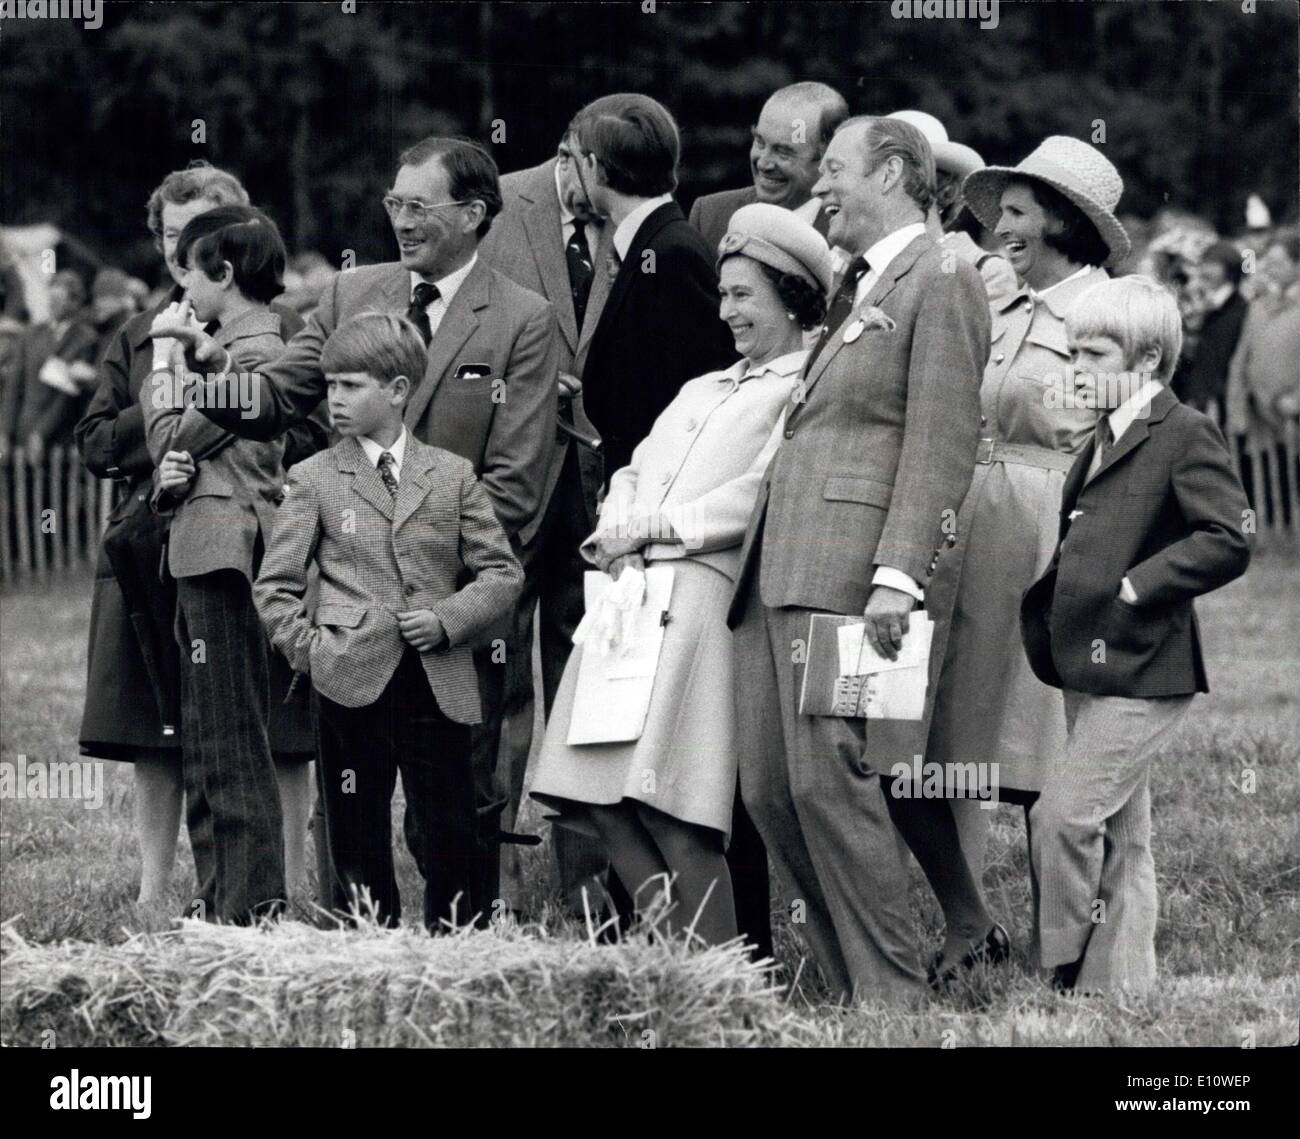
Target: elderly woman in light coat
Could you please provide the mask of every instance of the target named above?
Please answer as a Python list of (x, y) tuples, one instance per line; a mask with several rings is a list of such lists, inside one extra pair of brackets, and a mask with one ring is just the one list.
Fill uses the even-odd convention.
[(741, 544), (762, 476), (779, 440), (778, 420), (799, 379), (805, 357), (803, 333), (822, 322), (832, 274), (830, 250), (815, 229), (780, 207), (758, 203), (737, 210), (720, 245), (720, 316), (730, 327), (741, 359), (727, 370), (706, 374), (686, 383), (623, 468), (613, 475), (596, 531), (582, 545), (583, 556), (616, 579), (626, 568), (666, 562), (675, 569), (670, 608), (645, 727), (634, 742), (570, 746), (566, 743), (583, 648), (570, 656), (538, 762), (531, 795), (557, 812), (551, 821), (602, 838), (618, 875), (644, 911), (668, 893), (670, 929), (690, 928), (704, 943), (715, 944), (737, 936), (732, 887), (724, 855), (732, 819), (738, 764), (734, 743), (731, 644), (725, 618)]

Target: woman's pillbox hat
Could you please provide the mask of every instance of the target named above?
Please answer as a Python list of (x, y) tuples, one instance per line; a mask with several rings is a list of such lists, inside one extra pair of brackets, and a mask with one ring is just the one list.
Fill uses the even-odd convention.
[(833, 273), (832, 255), (828, 243), (811, 225), (786, 208), (767, 203), (752, 203), (736, 210), (718, 247), (718, 264), (729, 255), (741, 253), (780, 272), (798, 276), (817, 286), (825, 295), (831, 292)]

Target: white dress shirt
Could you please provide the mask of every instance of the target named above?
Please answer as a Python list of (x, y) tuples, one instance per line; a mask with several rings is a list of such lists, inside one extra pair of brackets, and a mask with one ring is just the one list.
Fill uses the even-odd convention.
[(393, 457), (392, 471), (395, 481), (400, 484), (400, 473), (407, 441), (407, 430), (403, 424), (399, 437), (391, 446), (384, 448), (369, 436), (360, 436), (359, 441), (366, 456), (373, 466), (378, 469), (380, 456), (386, 451)]
[(423, 277), (414, 272), (410, 273), (410, 293), (413, 300), (415, 287), (423, 282), (433, 284), (438, 290), (438, 296), (425, 309), (429, 319), (431, 334), (435, 334), (453, 298), (473, 268), (477, 260), (476, 252), (464, 266), (445, 277), (433, 282), (425, 282)]
[(863, 254), (869, 266), (868, 270), (859, 281), (855, 294), (855, 305), (861, 303), (880, 278), (893, 259), (916, 238), (925, 234), (925, 225), (922, 221), (906, 225), (894, 231), (874, 244)]
[(624, 260), (643, 221), (658, 208), (673, 201), (672, 194), (664, 194), (646, 200), (625, 217), (615, 230), (613, 237), (613, 244), (620, 261)]
[[(859, 281), (855, 294), (855, 305), (861, 305), (865, 298), (878, 281), (894, 258), (916, 238), (925, 234), (926, 230), (923, 221), (906, 225), (894, 231), (874, 244), (863, 254), (869, 266), (868, 270)], [(872, 585), (885, 586), (908, 594), (919, 602), (924, 600), (924, 590), (906, 572), (887, 566), (878, 566), (873, 572)]]

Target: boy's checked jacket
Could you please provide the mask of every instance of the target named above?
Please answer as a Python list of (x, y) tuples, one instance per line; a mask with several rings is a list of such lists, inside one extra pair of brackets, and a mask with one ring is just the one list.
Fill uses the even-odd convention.
[[(470, 462), (447, 451), (422, 444), (409, 431), (395, 500), (354, 437), (295, 466), (254, 591), (257, 608), (274, 644), (298, 671), (310, 672), (315, 690), (341, 706), (362, 707), (375, 702), (390, 681), (407, 647), (394, 614), (423, 607), (434, 611), (449, 638), (442, 648), (420, 655), (438, 707), (451, 720), (472, 725), (481, 721), (480, 690), (470, 645), (514, 604), (522, 587), (523, 573)], [(302, 609), (308, 570), (314, 561), (320, 568), (319, 602), (313, 622)]]

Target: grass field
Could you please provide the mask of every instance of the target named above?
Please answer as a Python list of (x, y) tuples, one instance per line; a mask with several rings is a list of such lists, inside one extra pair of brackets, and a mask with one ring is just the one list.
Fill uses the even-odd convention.
[[(326, 932), (292, 921), (276, 932), (193, 930), (159, 934), (159, 917), (135, 912), (139, 864), (132, 833), (132, 780), (129, 766), (104, 763), (104, 802), (97, 810), (68, 800), (4, 800), (0, 805), (0, 916), (6, 929), (0, 959), (4, 1043), (39, 1043), (38, 1030), (71, 1031), (79, 1043), (335, 1043), (340, 1031), (374, 1044), (643, 1044), (649, 1031), (657, 1044), (921, 1045), (1041, 1044), (1266, 1046), (1294, 1042), (1300, 1002), (1300, 840), (1300, 566), (1261, 556), (1247, 576), (1199, 604), (1213, 693), (1198, 699), (1187, 727), (1158, 762), (1154, 776), (1155, 854), (1160, 886), (1159, 987), (1140, 1002), (1057, 998), (1025, 956), (1029, 914), (1023, 827), (1018, 810), (1001, 809), (995, 820), (986, 885), (1018, 948), (1010, 967), (972, 978), (961, 990), (905, 1010), (832, 1008), (783, 911), (776, 914), (779, 977), (799, 983), (784, 987), (728, 949), (690, 956), (678, 946), (634, 942), (611, 948), (594, 944), (587, 928), (561, 916), (546, 893), (546, 847), (524, 850), (532, 921), (452, 939), (426, 939), (412, 931)], [(90, 581), (80, 576), (0, 594), (0, 760), (73, 760), (83, 690)], [(937, 945), (940, 917), (918, 871), (913, 876), (919, 937)], [(418, 877), (404, 849), (399, 851), (399, 878), (412, 920), (418, 920)], [(192, 867), (183, 835), (173, 896), (177, 915), (192, 884)], [(226, 978), (196, 994), (185, 962)], [(136, 1009), (129, 1033), (116, 1030), (123, 1008)], [(304, 966), (321, 984), (302, 985)], [(236, 958), (258, 967), (232, 972)], [(300, 899), (294, 916), (311, 916)]]

